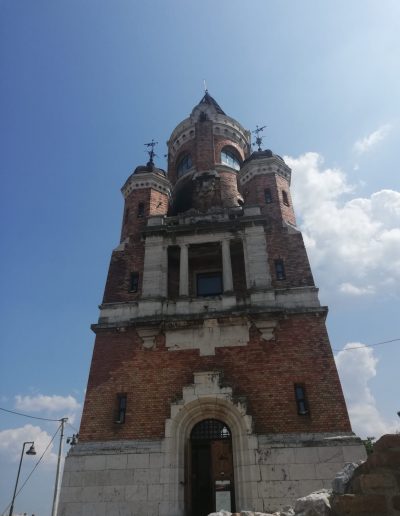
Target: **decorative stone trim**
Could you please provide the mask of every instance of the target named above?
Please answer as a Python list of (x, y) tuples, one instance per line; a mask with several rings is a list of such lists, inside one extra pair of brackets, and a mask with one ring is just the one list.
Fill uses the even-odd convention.
[(165, 329), (166, 347), (171, 351), (187, 349), (199, 349), (200, 356), (215, 355), (215, 347), (244, 346), (248, 344), (249, 338), (249, 329), (250, 325), (247, 317), (230, 317), (222, 319), (209, 318), (197, 323), (189, 322), (179, 322), (179, 324), (167, 324)]
[(130, 193), (134, 190), (151, 188), (167, 195), (171, 195), (171, 184), (167, 178), (157, 173), (149, 172), (150, 173), (132, 174), (124, 185), (121, 190), (124, 197), (126, 199)]
[(242, 169), (238, 173), (239, 181), (241, 185), (245, 184), (255, 176), (269, 174), (277, 174), (285, 178), (290, 186), (291, 176), (291, 169), (277, 157), (273, 157), (269, 158), (261, 158), (256, 160), (252, 160), (245, 164)]
[(265, 340), (271, 340), (276, 337), (274, 337), (275, 328), (277, 327), (279, 321), (267, 318), (260, 318), (254, 320), (254, 323), (257, 328), (261, 333), (262, 338)]
[(155, 340), (158, 335), (159, 335), (160, 331), (159, 332), (159, 327), (153, 327), (155, 326), (151, 327), (137, 327), (136, 330), (139, 336), (143, 341), (143, 347), (146, 349), (154, 349), (156, 345), (156, 341)]
[[(182, 399), (171, 405), (170, 418), (165, 421), (165, 443), (166, 463), (170, 465), (169, 475), (171, 499), (184, 502), (185, 468), (185, 446), (189, 439), (192, 428), (203, 419), (212, 418), (219, 419), (228, 425), (232, 434), (232, 440), (236, 501), (238, 507), (249, 508), (262, 505), (262, 501), (259, 497), (257, 490), (257, 482), (259, 478), (259, 468), (255, 462), (255, 456), (258, 445), (257, 437), (253, 433), (252, 417), (247, 414), (245, 399), (235, 399), (231, 387), (221, 386), (221, 373), (217, 371), (194, 372), (194, 384), (182, 388)], [(181, 515), (179, 505), (171, 515)]]
[(129, 242), (129, 237), (128, 237), (124, 239), (117, 247), (113, 249), (113, 252), (117, 252), (124, 251), (126, 248), (126, 246)]

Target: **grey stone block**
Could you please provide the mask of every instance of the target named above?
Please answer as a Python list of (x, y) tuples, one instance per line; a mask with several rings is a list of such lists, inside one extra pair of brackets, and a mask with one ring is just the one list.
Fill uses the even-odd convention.
[(147, 486), (145, 485), (131, 485), (125, 487), (125, 501), (132, 502), (137, 502), (146, 501), (148, 498), (148, 493)]
[(319, 459), (320, 462), (333, 462), (340, 463), (344, 461), (342, 447), (340, 446), (330, 447), (332, 446), (326, 447), (318, 447), (318, 451)]
[(314, 447), (303, 447), (299, 448), (294, 448), (294, 462), (304, 464), (312, 463), (314, 464), (319, 462), (318, 448)]
[(126, 469), (127, 467), (127, 454), (114, 454), (112, 455), (107, 455), (106, 458), (106, 469)]
[(294, 480), (315, 479), (319, 477), (316, 475), (315, 464), (290, 464), (288, 467), (290, 480)]
[(273, 480), (285, 480), (289, 479), (288, 467), (284, 465), (260, 465), (261, 476), (262, 480), (270, 481)]
[(87, 456), (85, 457), (84, 466), (85, 470), (104, 470), (106, 467), (106, 456), (104, 455), (94, 455), (92, 456)]
[(358, 444), (360, 445), (343, 446), (343, 457), (345, 462), (354, 462), (365, 461), (367, 457), (366, 451), (364, 445), (362, 444)]
[(143, 453), (141, 454), (129, 454), (128, 457), (128, 468), (145, 468), (149, 467), (149, 453)]

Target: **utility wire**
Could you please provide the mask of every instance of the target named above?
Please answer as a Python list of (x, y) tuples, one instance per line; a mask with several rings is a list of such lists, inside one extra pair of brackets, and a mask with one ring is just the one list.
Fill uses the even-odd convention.
[[(17, 497), (24, 487), (36, 469), (39, 465), (50, 446), (54, 440), (57, 434), (60, 430), (61, 428), (61, 424), (60, 424), (44, 451), (27, 477), (17, 492), (15, 496), (15, 498)], [(11, 501), (7, 506), (2, 512), (1, 514), (5, 514), (5, 513), (9, 508), (11, 505)]]
[(400, 341), (400, 338), (396, 338), (394, 339), (380, 342), (373, 344), (366, 345), (354, 346), (348, 348), (338, 349), (333, 348), (333, 351), (339, 352), (341, 351), (345, 351), (356, 350), (364, 348), (374, 347), (398, 341)]
[(10, 410), (0, 407), (0, 410), (13, 414), (29, 418), (39, 420), (55, 422), (59, 422), (64, 418), (56, 419), (52, 419), (34, 416), (21, 413)]
[(80, 431), (70, 423), (67, 421), (66, 424), (70, 426), (74, 431), (78, 433)]

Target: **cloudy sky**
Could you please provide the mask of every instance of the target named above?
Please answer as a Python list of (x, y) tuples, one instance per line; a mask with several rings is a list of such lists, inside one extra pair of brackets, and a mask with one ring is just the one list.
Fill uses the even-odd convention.
[[(328, 328), (355, 432), (363, 437), (398, 430), (400, 341), (399, 318), (400, 265), (400, 183), (398, 165), (400, 126), (399, 1), (337, 0), (333, 7), (322, 1), (256, 0), (155, 0), (147, 3), (134, 0), (58, 0), (0, 0), (0, 146), (2, 246), (1, 261), (1, 408), (54, 420), (68, 415), (67, 437), (77, 430), (94, 339), (89, 327), (96, 320), (111, 251), (118, 242), (123, 204), (120, 188), (134, 167), (145, 162), (144, 143), (153, 138), (158, 141), (158, 165), (164, 166), (165, 143), (176, 124), (188, 115), (203, 93), (203, 79), (224, 110), (250, 129), (267, 124), (265, 146), (284, 157), (293, 170), (292, 189), (297, 216), (304, 235), (322, 303), (329, 306)], [(45, 450), (49, 448), (16, 501), (16, 511), (49, 515), (54, 479), (58, 423), (25, 418), (3, 412), (0, 416), (0, 512), (7, 507), (11, 497), (23, 441), (35, 441), (38, 456), (24, 458), (21, 483)], [(394, 341), (370, 348), (365, 345)]]

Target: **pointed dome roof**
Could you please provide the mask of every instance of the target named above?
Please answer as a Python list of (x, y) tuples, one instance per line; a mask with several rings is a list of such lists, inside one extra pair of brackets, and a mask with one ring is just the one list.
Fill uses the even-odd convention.
[(202, 109), (203, 108), (210, 108), (216, 112), (223, 115), (227, 115), (226, 114), (219, 105), (213, 97), (209, 94), (207, 90), (206, 90), (205, 94), (200, 101), (193, 109), (192, 113), (198, 108)]

